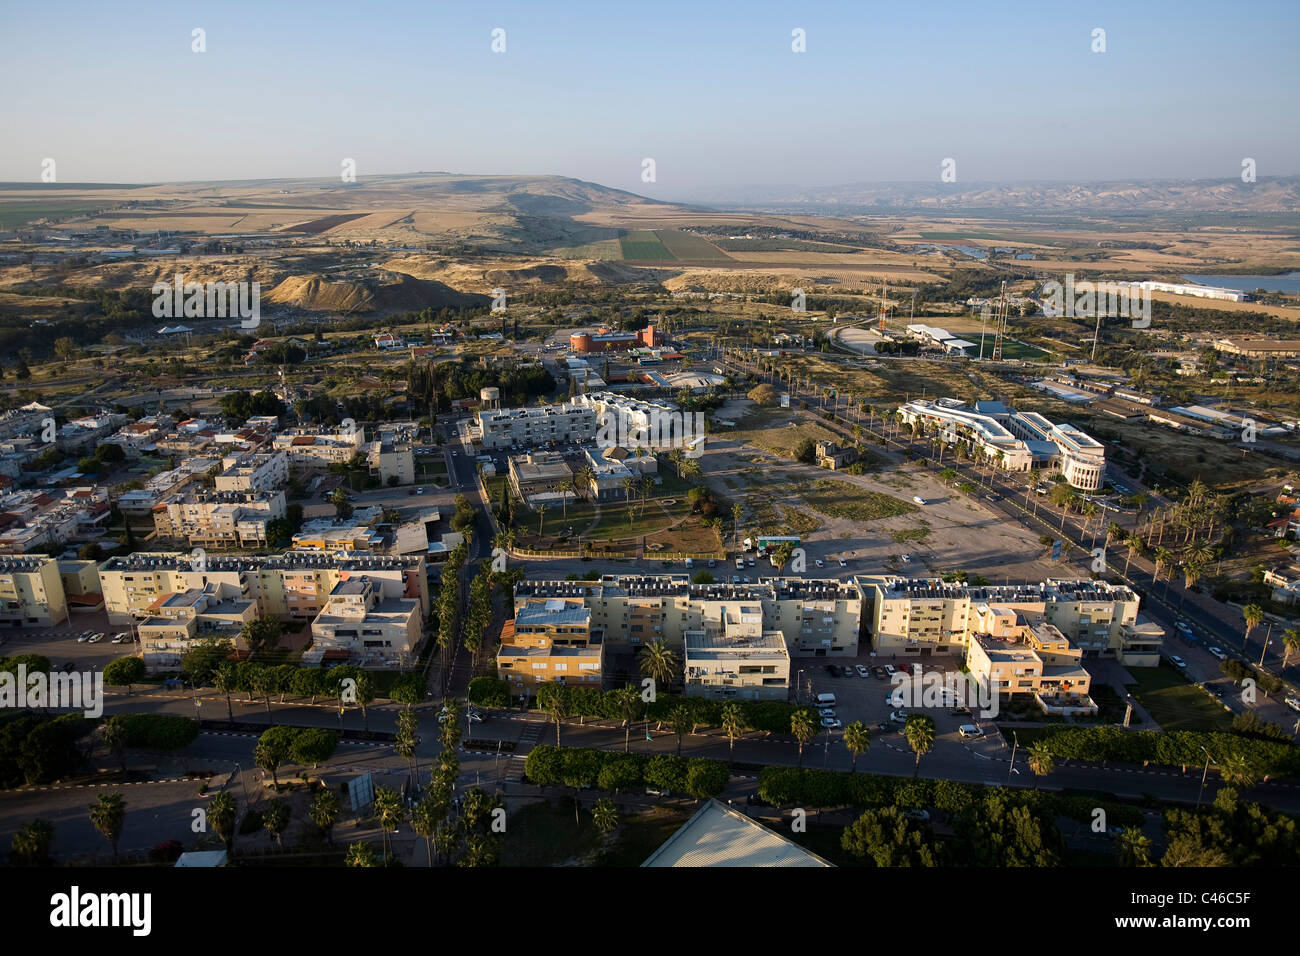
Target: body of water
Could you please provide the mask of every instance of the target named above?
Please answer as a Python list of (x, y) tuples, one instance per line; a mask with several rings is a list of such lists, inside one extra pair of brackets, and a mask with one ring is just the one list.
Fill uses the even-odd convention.
[(1293, 272), (1272, 276), (1251, 276), (1187, 275), (1181, 276), (1184, 280), (1204, 285), (1235, 290), (1249, 293), (1259, 289), (1275, 292), (1294, 294), (1300, 293), (1300, 272)]

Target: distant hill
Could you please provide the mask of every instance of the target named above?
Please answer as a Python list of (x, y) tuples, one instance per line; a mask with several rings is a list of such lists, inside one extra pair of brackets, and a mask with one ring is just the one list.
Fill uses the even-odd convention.
[(1079, 183), (1034, 182), (1026, 183), (864, 183), (817, 187), (773, 186), (734, 187), (697, 197), (700, 202), (754, 210), (789, 212), (796, 209), (827, 214), (862, 214), (930, 208), (948, 213), (969, 209), (1001, 209), (1028, 212), (1113, 213), (1132, 212), (1300, 212), (1300, 176), (1263, 178), (1251, 185), (1236, 179), (1214, 180), (1143, 180)]

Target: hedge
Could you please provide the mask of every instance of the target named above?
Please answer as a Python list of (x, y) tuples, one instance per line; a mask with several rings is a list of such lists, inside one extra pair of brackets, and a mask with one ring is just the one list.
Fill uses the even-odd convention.
[(1147, 762), (1175, 766), (1202, 766), (1207, 749), (1217, 763), (1235, 755), (1244, 758), (1252, 770), (1261, 775), (1274, 776), (1300, 776), (1300, 749), (1289, 744), (1258, 739), (1224, 732), (1176, 731), (1126, 731), (1120, 727), (1098, 727), (1053, 729), (1041, 738), (1054, 756), (1094, 761)]
[(468, 699), (471, 704), (485, 707), (506, 708), (509, 703), (509, 686), (507, 681), (487, 676), (482, 676), (472, 679), (468, 687)]
[[(850, 807), (868, 809), (895, 806), (906, 809), (925, 809), (933, 807), (954, 816), (976, 803), (990, 788), (983, 785), (944, 780), (913, 779), (825, 770), (800, 770), (796, 768), (769, 766), (760, 773), (759, 794), (768, 803), (775, 806), (798, 806), (808, 808)], [(1037, 790), (1009, 790), (1018, 803), (1039, 812), (1090, 823), (1095, 808), (1104, 808), (1110, 823), (1125, 826), (1140, 826), (1144, 819), (1141, 809), (1103, 798), (1060, 794)]]
[(593, 787), (614, 792), (648, 786), (668, 791), (684, 792), (701, 799), (718, 795), (724, 791), (731, 777), (725, 762), (704, 758), (689, 759), (665, 754), (648, 755), (591, 749), (542, 745), (534, 748), (525, 760), (525, 773), (530, 781), (538, 786), (560, 785), (578, 788)]
[(164, 714), (118, 714), (108, 719), (120, 723), (125, 729), (125, 747), (160, 750), (179, 750), (193, 742), (199, 734), (199, 725), (193, 718)]
[[(664, 694), (660, 693), (653, 702), (639, 706), (634, 720), (667, 721), (671, 712), (679, 706), (685, 707), (698, 727), (720, 727), (722, 723), (722, 709), (726, 702), (702, 698)], [(789, 703), (778, 701), (736, 701), (744, 729), (770, 733), (790, 733), (792, 713), (801, 708)], [(588, 688), (569, 688), (568, 694), (570, 716), (623, 721), (624, 717), (618, 691), (600, 691)], [(507, 707), (509, 691), (506, 682), (487, 677), (480, 677), (471, 682), (469, 693), (471, 702), (489, 706)], [(487, 703), (487, 696), (493, 696), (499, 703)]]

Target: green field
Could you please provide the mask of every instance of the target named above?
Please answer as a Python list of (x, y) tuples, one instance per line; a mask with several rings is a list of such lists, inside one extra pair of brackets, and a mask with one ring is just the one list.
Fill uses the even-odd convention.
[(656, 235), (673, 256), (680, 260), (702, 261), (723, 263), (735, 261), (714, 244), (698, 236), (677, 230), (657, 230)]
[(663, 243), (656, 232), (647, 230), (635, 230), (620, 238), (623, 259), (631, 261), (641, 260), (646, 261), (675, 261), (675, 257)]
[(0, 228), (12, 229), (29, 222), (45, 218), (56, 220), (64, 218), (87, 215), (102, 209), (106, 204), (94, 204), (81, 201), (70, 200), (66, 201), (45, 201), (37, 203), (16, 202), (0, 204)]
[(622, 246), (618, 239), (606, 239), (582, 245), (552, 249), (551, 254), (559, 258), (574, 259), (618, 260), (623, 258)]
[[(1051, 355), (1044, 350), (1015, 341), (1004, 338), (1002, 346), (1002, 355), (1004, 359), (1012, 359), (1035, 362), (1049, 360)], [(992, 336), (986, 336), (982, 353), (976, 337), (976, 357), (992, 356), (994, 343)]]
[(1137, 681), (1132, 687), (1132, 694), (1147, 710), (1164, 731), (1188, 730), (1193, 731), (1230, 731), (1232, 723), (1231, 715), (1208, 694), (1193, 684), (1187, 682), (1172, 666), (1162, 664), (1154, 668), (1133, 668), (1128, 671)]

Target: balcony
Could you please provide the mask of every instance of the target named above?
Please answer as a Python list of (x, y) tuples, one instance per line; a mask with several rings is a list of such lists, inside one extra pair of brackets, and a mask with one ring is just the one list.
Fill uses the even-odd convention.
[(1071, 716), (1080, 716), (1095, 715), (1098, 711), (1098, 707), (1091, 697), (1087, 695), (1050, 694), (1036, 693), (1034, 698), (1042, 711), (1048, 715)]

